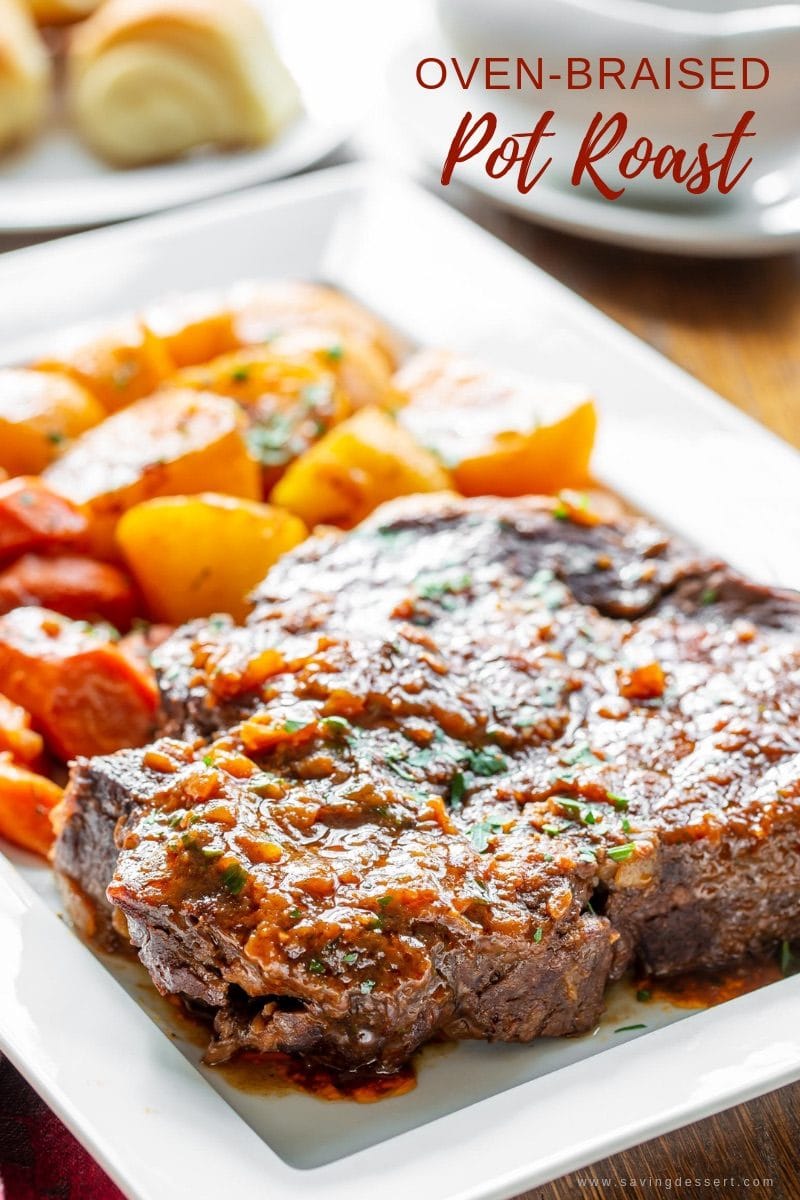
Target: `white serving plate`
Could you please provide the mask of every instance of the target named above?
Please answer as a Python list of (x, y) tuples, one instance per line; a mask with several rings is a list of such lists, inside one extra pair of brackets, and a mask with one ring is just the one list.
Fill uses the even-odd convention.
[(254, 0), (264, 11), (280, 51), (300, 87), (304, 111), (273, 142), (262, 148), (228, 153), (203, 153), (172, 162), (125, 170), (114, 169), (90, 153), (77, 136), (56, 99), (45, 131), (17, 152), (0, 159), (0, 232), (11, 233), (74, 229), (144, 215), (293, 174), (316, 163), (337, 149), (350, 133), (360, 114), (359, 57), (374, 21), (368, 0), (290, 0)]
[[(200, 1200), (222, 1194), (302, 1200), (501, 1200), (559, 1174), (800, 1077), (799, 977), (790, 978), (709, 1011), (691, 1013), (657, 1004), (638, 1005), (624, 988), (611, 993), (608, 1016), (593, 1036), (525, 1046), (464, 1045), (423, 1055), (416, 1091), (372, 1106), (324, 1102), (300, 1093), (255, 1095), (229, 1086), (224, 1076), (198, 1066), (199, 1049), (171, 1019), (136, 966), (94, 956), (63, 923), (48, 869), (10, 848), (0, 867), (0, 1044), (132, 1200)], [(602, 409), (598, 473), (634, 504), (761, 578), (800, 585), (800, 460), (796, 453), (456, 213), (399, 178), (348, 166), (184, 211), (12, 254), (0, 263), (1, 361), (23, 360), (59, 326), (131, 310), (165, 292), (221, 284), (253, 276), (325, 279), (346, 289), (379, 311), (414, 341), (445, 344), (549, 379), (589, 381)], [(648, 1029), (619, 1034), (618, 1027), (642, 1021)]]

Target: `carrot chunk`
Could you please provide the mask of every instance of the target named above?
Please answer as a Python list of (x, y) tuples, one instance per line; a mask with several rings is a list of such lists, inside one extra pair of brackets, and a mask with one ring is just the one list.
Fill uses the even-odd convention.
[(63, 759), (109, 753), (124, 747), (143, 745), (150, 738), (157, 705), (157, 693), (152, 675), (110, 640), (108, 630), (72, 621), (52, 611), (36, 607), (24, 607), (0, 617), (0, 690), (14, 702), (27, 709), (54, 754)]
[(35, 762), (43, 753), (43, 742), (41, 736), (32, 729), (30, 714), (22, 707), (14, 703), (4, 695), (0, 694), (0, 752), (9, 752), (16, 761), (28, 764)]
[(77, 505), (50, 489), (37, 476), (20, 476), (0, 483), (0, 558), (32, 551), (46, 551), (61, 548), (80, 548), (85, 544), (88, 531), (87, 519)]
[(122, 630), (128, 629), (140, 606), (135, 588), (129, 577), (115, 566), (78, 555), (59, 555), (52, 558), (28, 553), (0, 573), (0, 614), (24, 605), (38, 605), (75, 619), (89, 621), (103, 620)]
[(0, 836), (32, 852), (47, 856), (54, 839), (54, 833), (49, 813), (62, 799), (63, 789), (47, 778), (14, 763), (10, 753), (0, 753)]

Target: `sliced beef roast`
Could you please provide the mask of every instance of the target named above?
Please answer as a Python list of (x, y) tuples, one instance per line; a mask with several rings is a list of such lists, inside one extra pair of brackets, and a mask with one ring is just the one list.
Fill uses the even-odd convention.
[(158, 651), (165, 736), (151, 747), (77, 763), (55, 861), (81, 911), (108, 926), (104, 887), (159, 988), (202, 1003), (214, 1016), (213, 1061), (242, 1049), (287, 1050), (346, 1069), (392, 1070), (433, 1033), (514, 1041), (589, 1029), (602, 1011), (604, 985), (637, 958), (656, 975), (724, 965), (800, 935), (800, 598), (754, 586), (719, 562), (705, 560), (643, 520), (605, 522), (537, 500), (499, 501), (436, 497), (391, 503), (351, 534), (317, 536), (281, 561), (259, 589), (251, 618), (240, 628), (223, 619), (187, 625)]

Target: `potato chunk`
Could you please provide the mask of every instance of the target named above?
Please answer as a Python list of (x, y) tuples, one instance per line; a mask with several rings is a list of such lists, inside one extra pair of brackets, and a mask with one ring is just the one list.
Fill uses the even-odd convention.
[(292, 465), (273, 491), (272, 501), (299, 515), (310, 526), (326, 522), (351, 528), (381, 503), (402, 495), (443, 490), (450, 487), (450, 478), (433, 455), (423, 448), (390, 415), (368, 406), (331, 431)]
[(347, 296), (329, 287), (303, 282), (286, 281), (263, 284), (243, 284), (231, 292), (230, 301), (235, 317), (235, 332), (241, 345), (265, 344), (281, 335), (302, 329), (323, 328), (335, 331), (339, 338), (369, 346), (391, 367), (396, 365), (398, 354), (397, 338), (374, 314)]
[(35, 364), (38, 370), (68, 375), (92, 394), (107, 412), (114, 412), (155, 392), (174, 370), (174, 365), (164, 343), (142, 322), (133, 320), (118, 325), (90, 339), (70, 338), (53, 354)]
[(178, 386), (195, 388), (234, 399), (242, 408), (248, 423), (247, 442), (252, 454), (261, 463), (263, 492), (268, 494), (288, 465), (333, 426), (349, 415), (351, 408), (331, 369), (309, 355), (291, 358), (275, 355), (270, 348), (258, 348), (224, 355), (204, 365), (180, 372), (174, 381)]
[(0, 369), (0, 465), (12, 475), (37, 474), (64, 451), (72, 440), (101, 421), (106, 414), (98, 399), (67, 375), (23, 369)]
[(395, 378), (396, 386), (408, 396), (408, 403), (400, 412), (399, 421), (450, 468), (456, 489), (464, 495), (513, 496), (532, 493), (554, 493), (563, 488), (582, 487), (589, 481), (589, 465), (596, 429), (596, 412), (593, 404), (581, 390), (534, 383), (522, 376), (494, 370), (478, 363), (438, 351), (420, 353)]
[(270, 352), (280, 356), (312, 358), (321, 366), (334, 373), (353, 410), (371, 405), (394, 410), (402, 401), (393, 385), (392, 373), (384, 353), (368, 342), (338, 333), (335, 329), (309, 326), (279, 334), (268, 343)]
[(84, 507), (89, 517), (93, 547), (99, 555), (114, 555), (114, 530), (121, 514), (140, 502), (158, 496), (180, 494), (209, 489), (254, 500), (260, 497), (259, 469), (245, 442), (246, 420), (239, 407), (230, 399), (187, 390), (167, 390), (130, 406), (80, 438), (64, 456), (48, 468), (44, 478), (56, 490)]
[(150, 307), (144, 314), (144, 324), (163, 343), (176, 368), (182, 368), (204, 363), (239, 348), (240, 342), (235, 329), (235, 314), (223, 295), (215, 292), (204, 292), (166, 297)]
[(248, 611), (247, 596), (271, 566), (284, 553), (303, 540), (307, 531), (302, 521), (290, 513), (269, 506), (211, 493), (151, 500), (127, 511), (118, 528), (119, 544), (147, 602), (150, 614), (157, 620), (174, 624), (219, 612), (230, 612), (239, 621)]

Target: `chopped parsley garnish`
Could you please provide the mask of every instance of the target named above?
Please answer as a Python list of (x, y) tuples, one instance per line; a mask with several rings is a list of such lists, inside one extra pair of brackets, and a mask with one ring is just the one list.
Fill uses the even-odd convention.
[(563, 809), (570, 819), (585, 825), (596, 825), (603, 821), (603, 813), (570, 797), (554, 796), (553, 800)]
[(385, 757), (388, 767), (402, 778), (412, 782), (416, 782), (416, 776), (409, 768), (424, 768), (429, 765), (433, 755), (432, 748), (418, 748), (407, 752), (403, 746), (394, 746), (386, 753)]
[(319, 960), (313, 957), (307, 964), (307, 968), (309, 972), (320, 975), (326, 973), (325, 965)]
[(466, 783), (464, 773), (458, 770), (454, 775), (450, 783), (449, 794), (449, 801), (452, 806), (459, 807), (462, 805), (463, 799), (466, 789)]
[(537, 694), (538, 701), (543, 707), (550, 708), (555, 707), (559, 700), (561, 693), (560, 688), (555, 684), (549, 683), (543, 685)]
[(781, 971), (784, 976), (788, 975), (792, 973), (792, 966), (794, 959), (794, 955), (789, 942), (785, 940), (781, 942), (780, 953), (780, 965)]
[(563, 500), (559, 500), (553, 509), (553, 516), (559, 520), (566, 520), (569, 515), (569, 509)]
[(636, 993), (636, 997), (637, 1001), (644, 1003), (649, 1002), (653, 994), (647, 989), (639, 989)]
[(46, 435), (49, 442), (54, 445), (59, 445), (65, 441), (65, 435), (61, 432), (53, 430)]
[(268, 772), (260, 771), (246, 780), (247, 786), (258, 795), (263, 795), (268, 794), (275, 785), (277, 778)]
[(574, 747), (562, 753), (560, 757), (560, 761), (568, 766), (597, 764), (601, 761), (585, 743), (584, 745)]
[(488, 777), (504, 773), (508, 768), (508, 763), (505, 757), (496, 749), (492, 747), (487, 747), (481, 750), (468, 752), (465, 765), (477, 776)]
[(306, 444), (302, 438), (298, 436), (296, 425), (285, 413), (276, 413), (262, 424), (253, 426), (248, 432), (246, 439), (251, 452), (263, 466), (283, 466), (305, 449)]
[(367, 995), (372, 992), (376, 985), (375, 980), (368, 979), (361, 982), (360, 989), (361, 993)]
[(242, 383), (247, 382), (250, 378), (250, 368), (246, 366), (238, 366), (231, 373), (231, 381), (237, 383)]
[(230, 863), (223, 871), (220, 877), (222, 884), (231, 894), (235, 896), (241, 893), (248, 881), (248, 873), (237, 863)]
[(528, 593), (542, 601), (548, 610), (555, 611), (563, 605), (569, 595), (567, 587), (557, 579), (553, 571), (548, 568), (540, 568), (526, 586)]
[(351, 965), (357, 962), (358, 956), (357, 952), (347, 952), (343, 957), (343, 962), (349, 965)]
[(556, 836), (564, 831), (565, 827), (548, 824), (543, 826), (542, 827), (542, 831), (549, 836)]
[(213, 766), (214, 762), (213, 755), (209, 754), (205, 754), (202, 759), (203, 764), (207, 767)]
[(613, 1032), (617, 1033), (638, 1030), (647, 1028), (646, 1024), (642, 1023), (635, 1024), (619, 1027)]
[(622, 845), (611, 847), (608, 851), (609, 858), (616, 862), (623, 862), (629, 859), (633, 854), (635, 850), (635, 843), (630, 842)]
[(623, 796), (610, 792), (607, 793), (607, 798), (614, 806), (618, 811), (626, 811), (629, 807), (629, 800)]
[(328, 403), (331, 398), (331, 388), (329, 384), (324, 382), (309, 385), (304, 388), (301, 394), (301, 400), (306, 407), (310, 409), (315, 409)]
[(390, 894), (388, 894), (383, 896), (378, 899), (378, 904), (381, 908), (385, 908), (389, 906), (392, 902), (394, 897)]
[(288, 914), (291, 919), (295, 920), (299, 920), (302, 916), (302, 912), (299, 908), (295, 907), (290, 910)]
[(491, 839), (502, 830), (505, 822), (496, 818), (486, 818), (470, 829), (469, 836), (473, 848), (480, 853), (484, 853), (488, 848)]
[(710, 587), (704, 589), (700, 597), (700, 605), (707, 606), (712, 604), (717, 601), (719, 595), (718, 590)]
[(543, 935), (543, 930), (541, 926), (536, 929), (533, 938), (534, 943), (538, 943), (541, 942)]
[(340, 344), (334, 344), (326, 349), (326, 357), (332, 362), (340, 362), (344, 356), (344, 347)]
[(307, 727), (307, 722), (300, 720), (294, 720), (290, 719), (285, 721), (283, 727), (283, 731), (290, 734), (295, 733)]
[(326, 732), (330, 733), (336, 736), (342, 737), (352, 732), (352, 727), (350, 723), (346, 718), (339, 716), (331, 716), (323, 719), (322, 724)]
[(472, 584), (472, 575), (465, 573), (459, 576), (449, 579), (432, 580), (418, 585), (417, 592), (420, 597), (431, 600), (441, 600), (444, 596), (458, 594), (469, 589)]

